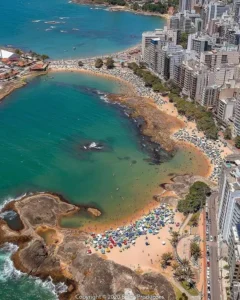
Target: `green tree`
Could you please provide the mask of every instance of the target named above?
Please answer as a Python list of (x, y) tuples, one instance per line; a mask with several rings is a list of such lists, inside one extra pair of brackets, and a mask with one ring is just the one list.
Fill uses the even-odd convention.
[(211, 191), (209, 187), (205, 183), (198, 181), (197, 181), (190, 187), (189, 192), (184, 199), (178, 201), (178, 207), (177, 207), (179, 211), (185, 214), (191, 213), (195, 213), (204, 206), (206, 201), (206, 197), (209, 196)]
[(229, 140), (231, 140), (232, 136), (231, 129), (228, 125), (228, 128), (227, 126), (224, 132), (224, 139)]
[(49, 56), (45, 54), (44, 54), (40, 55), (40, 56), (43, 61), (50, 58), (49, 57)]
[(172, 231), (171, 234), (171, 243), (173, 247), (176, 247), (179, 240), (179, 236), (180, 236), (179, 232), (175, 231)]
[(111, 69), (114, 68), (114, 60), (110, 57), (108, 57), (105, 64), (106, 64), (107, 69)]
[(165, 252), (167, 253), (163, 253), (161, 257), (161, 265), (164, 269), (165, 268), (169, 265), (170, 265), (170, 263), (173, 258), (172, 253), (170, 252)]
[(190, 246), (190, 250), (191, 256), (193, 256), (195, 260), (199, 260), (197, 259), (201, 258), (202, 254), (201, 255), (201, 250), (199, 246), (196, 242), (192, 242)]
[(22, 51), (20, 49), (16, 49), (15, 52), (15, 54), (20, 55), (22, 54)]
[(103, 60), (99, 58), (97, 58), (95, 62), (95, 67), (97, 68), (101, 68), (103, 65)]
[(179, 44), (185, 49), (187, 49), (188, 35), (187, 33), (183, 32), (182, 32), (180, 36), (180, 43)]
[(81, 67), (84, 65), (82, 61), (78, 61), (78, 66)]
[(198, 226), (199, 218), (199, 213), (194, 213), (191, 218), (189, 222), (189, 226), (193, 226), (194, 227)]
[(132, 9), (136, 11), (139, 9), (139, 6), (137, 2), (134, 2), (132, 6)]
[(237, 136), (234, 141), (235, 141), (235, 147), (239, 149), (240, 147), (240, 136)]

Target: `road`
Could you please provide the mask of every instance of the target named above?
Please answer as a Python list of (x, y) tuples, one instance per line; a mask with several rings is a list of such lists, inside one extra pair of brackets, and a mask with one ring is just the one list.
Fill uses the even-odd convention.
[(217, 237), (217, 215), (216, 217), (217, 211), (217, 198), (218, 194), (215, 192), (209, 197), (208, 202), (208, 219), (212, 220), (211, 221), (210, 224), (207, 222), (209, 225), (209, 236), (213, 236), (214, 240), (213, 242), (207, 242), (207, 245), (209, 245), (210, 251), (210, 277), (211, 295), (211, 299), (221, 299), (220, 296), (220, 292), (219, 271), (218, 258)]

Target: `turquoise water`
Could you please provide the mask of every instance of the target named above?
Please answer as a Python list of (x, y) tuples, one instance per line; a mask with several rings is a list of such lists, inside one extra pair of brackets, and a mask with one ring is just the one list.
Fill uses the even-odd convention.
[[(170, 173), (182, 173), (200, 170), (201, 160), (196, 159), (197, 153), (180, 149), (173, 159), (158, 166), (151, 165), (145, 160), (149, 156), (142, 149), (137, 130), (119, 108), (104, 102), (97, 91), (110, 92), (120, 92), (120, 87), (118, 83), (94, 77), (70, 73), (54, 74), (54, 79), (43, 77), (35, 79), (25, 88), (16, 91), (0, 103), (0, 167), (2, 176), (0, 182), (0, 203), (29, 191), (51, 191), (60, 193), (72, 203), (83, 204), (94, 204), (104, 212), (100, 220), (106, 222), (113, 222), (142, 208), (151, 199), (159, 184), (168, 179)], [(100, 55), (122, 50), (140, 42), (142, 31), (163, 27), (164, 20), (156, 17), (141, 16), (123, 12), (110, 13), (103, 9), (98, 9), (69, 3), (65, 0), (50, 0), (46, 1), (30, 0), (11, 0), (9, 1), (0, 1), (0, 44), (47, 54), (52, 58), (70, 58)], [(51, 300), (56, 298), (56, 290), (50, 282), (44, 282), (24, 275), (14, 269), (9, 256), (16, 251), (16, 247), (8, 245), (0, 250), (0, 299), (23, 300), (43, 299)], [(105, 151), (87, 153), (81, 150), (82, 143), (100, 140), (106, 147)], [(61, 220), (64, 226), (80, 226), (93, 221), (83, 216)], [(66, 23), (50, 24), (43, 23), (53, 20)]]
[[(145, 159), (150, 157), (142, 149), (138, 132), (131, 122), (117, 106), (104, 102), (103, 96), (99, 92), (119, 93), (121, 89), (119, 83), (101, 78), (74, 73), (55, 73), (53, 79), (45, 76), (34, 79), (29, 83), (28, 87), (17, 90), (0, 103), (0, 138), (1, 142), (0, 153), (0, 166), (2, 174), (0, 184), (0, 197), (1, 201), (18, 196), (28, 191), (51, 191), (60, 193), (72, 203), (95, 205), (103, 211), (103, 216), (95, 222), (114, 222), (144, 207), (161, 183), (168, 179), (170, 173), (181, 174), (192, 171), (197, 173), (200, 169), (202, 161), (196, 159), (197, 153), (180, 149), (173, 158), (158, 166), (149, 164)], [(4, 277), (0, 277), (0, 299), (52, 299), (56, 296), (50, 292), (51, 284), (41, 284), (37, 281), (22, 275), (14, 276), (12, 265), (9, 265), (9, 252), (5, 249), (0, 254), (0, 269)], [(94, 226), (93, 220), (82, 216), (64, 219), (61, 224), (68, 227), (85, 225)], [(105, 151), (95, 152), (86, 152), (81, 149), (82, 144), (94, 141), (104, 143)], [(31, 294), (26, 292), (32, 284)]]
[[(165, 21), (158, 17), (142, 16), (124, 12), (107, 12), (104, 8), (96, 9), (89, 6), (83, 6), (71, 3), (66, 0), (50, 0), (46, 1), (30, 0), (10, 0), (8, 1), (0, 1), (0, 17), (1, 21), (0, 32), (0, 45), (12, 45), (19, 48), (47, 54), (52, 58), (67, 58), (84, 57), (112, 53), (132, 46), (140, 42), (142, 31), (149, 30), (156, 28), (162, 28)], [(56, 21), (66, 23), (54, 24), (47, 24), (43, 22)], [(42, 20), (37, 23), (33, 23), (34, 20)], [(67, 17), (67, 19), (58, 19), (62, 17)], [(76, 50), (72, 49), (76, 46)]]

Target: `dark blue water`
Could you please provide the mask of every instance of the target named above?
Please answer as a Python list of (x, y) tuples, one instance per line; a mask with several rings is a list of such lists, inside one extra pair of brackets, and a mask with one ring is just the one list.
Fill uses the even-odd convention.
[[(0, 31), (0, 45), (12, 45), (15, 47), (47, 54), (52, 58), (67, 58), (84, 57), (112, 53), (132, 46), (140, 42), (142, 32), (146, 30), (152, 30), (156, 28), (162, 28), (165, 21), (159, 17), (143, 16), (125, 12), (108, 12), (104, 8), (96, 9), (93, 7), (69, 3), (65, 0), (50, 0), (46, 1), (30, 0), (15, 0), (3, 1), (0, 1), (0, 18), (1, 22)], [(49, 21), (66, 22), (57, 24), (45, 24)], [(42, 20), (34, 24), (35, 20)], [(63, 17), (68, 17), (65, 19), (59, 19)], [(72, 50), (74, 46), (77, 50)]]

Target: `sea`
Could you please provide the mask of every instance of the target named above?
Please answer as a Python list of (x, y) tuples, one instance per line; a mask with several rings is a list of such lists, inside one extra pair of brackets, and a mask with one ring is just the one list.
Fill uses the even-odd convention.
[[(134, 121), (129, 119), (123, 108), (109, 103), (105, 94), (112, 93), (121, 93), (123, 87), (116, 81), (84, 74), (67, 72), (53, 74), (32, 79), (26, 87), (15, 91), (0, 103), (0, 168), (1, 172), (0, 189), (0, 205), (31, 191), (48, 191), (59, 193), (71, 203), (91, 205), (102, 210), (102, 217), (96, 220), (82, 214), (60, 220), (63, 227), (93, 226), (102, 223), (114, 223), (144, 208), (158, 189), (160, 184), (166, 182), (173, 174), (202, 173), (202, 161), (198, 151), (180, 146), (174, 157), (170, 157), (161, 151), (162, 163), (158, 165), (154, 164)], [(0, 2), (0, 45), (9, 46), (48, 55), (53, 59), (77, 58), (107, 54), (123, 50), (140, 42), (142, 31), (163, 27), (166, 21), (157, 17), (143, 16), (125, 12), (109, 12), (106, 7), (83, 6), (62, 0), (39, 1), (35, 0), (10, 0)], [(54, 286), (50, 278), (44, 282), (36, 278), (30, 277), (15, 269), (10, 258), (17, 249), (17, 245), (7, 244), (0, 249), (0, 300), (34, 300), (57, 299), (58, 293), (65, 289), (63, 285)], [(100, 150), (85, 149), (93, 142), (102, 145)]]

